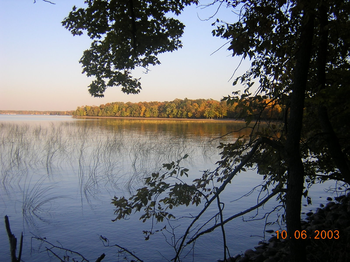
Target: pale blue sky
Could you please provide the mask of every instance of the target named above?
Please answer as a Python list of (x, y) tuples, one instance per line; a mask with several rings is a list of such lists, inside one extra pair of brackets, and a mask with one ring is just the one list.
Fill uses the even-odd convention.
[[(69, 13), (73, 5), (83, 6), (84, 0), (55, 0), (56, 5), (52, 5), (39, 0), (34, 5), (32, 0), (0, 0), (0, 110), (74, 110), (77, 106), (88, 105), (98, 105), (110, 102), (120, 101), (124, 102), (153, 101), (168, 101), (177, 98), (183, 99), (210, 98), (219, 100), (224, 96), (230, 94), (235, 89), (229, 80), (241, 58), (232, 58), (231, 53), (223, 49), (211, 55), (217, 49), (226, 42), (221, 39), (212, 37), (211, 33), (213, 20), (207, 21), (202, 21), (197, 17), (206, 18), (215, 13), (215, 8), (203, 9), (194, 6), (186, 9), (180, 19), (186, 26), (183, 41), (184, 47), (178, 51), (161, 55), (160, 59), (162, 64), (151, 68), (149, 74), (143, 74), (141, 69), (135, 72), (135, 76), (140, 76), (142, 81), (143, 89), (139, 95), (127, 95), (121, 92), (119, 87), (112, 87), (107, 90), (104, 98), (94, 98), (89, 95), (87, 87), (92, 80), (81, 73), (82, 69), (79, 60), (84, 50), (88, 48), (91, 41), (86, 35), (72, 37), (70, 32), (61, 26), (61, 22)], [(228, 9), (222, 8), (216, 16), (227, 21), (236, 18)], [(245, 62), (237, 73), (241, 73), (248, 66)]]

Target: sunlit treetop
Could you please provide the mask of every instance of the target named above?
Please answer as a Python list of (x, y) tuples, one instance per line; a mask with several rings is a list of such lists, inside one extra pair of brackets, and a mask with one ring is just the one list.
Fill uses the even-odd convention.
[(182, 46), (180, 39), (182, 35), (185, 26), (178, 20), (173, 17), (169, 14), (178, 15), (185, 6), (198, 2), (189, 0), (177, 1), (170, 0), (160, 1), (108, 0), (89, 0), (84, 3), (88, 6), (83, 8), (78, 8), (74, 6), (72, 10), (62, 23), (64, 27), (71, 31), (72, 35), (81, 35), (84, 31), (93, 40), (89, 49), (85, 50), (80, 62), (83, 67), (83, 73), (95, 77), (89, 87), (89, 91), (92, 96), (98, 97), (102, 97), (107, 87), (118, 86), (122, 86), (122, 91), (128, 94), (135, 94), (140, 92), (141, 86), (140, 79), (133, 78), (131, 75), (131, 70), (140, 67), (146, 68), (150, 65), (161, 64), (157, 56), (162, 53), (176, 50)]

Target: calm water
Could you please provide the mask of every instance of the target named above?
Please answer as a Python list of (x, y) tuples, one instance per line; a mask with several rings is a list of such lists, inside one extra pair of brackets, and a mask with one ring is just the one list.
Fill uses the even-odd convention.
[[(103, 253), (107, 255), (103, 261), (124, 261), (125, 257), (132, 259), (125, 253), (118, 253), (119, 249), (112, 245), (117, 244), (133, 252), (144, 261), (168, 261), (174, 257), (174, 250), (171, 243), (180, 237), (190, 222), (189, 218), (178, 219), (169, 224), (156, 224), (153, 229), (162, 229), (166, 225), (166, 230), (151, 236), (148, 242), (144, 240), (143, 230), (150, 230), (152, 226), (151, 222), (142, 223), (138, 220), (139, 214), (132, 215), (128, 220), (112, 222), (114, 206), (110, 203), (113, 196), (128, 196), (143, 184), (143, 178), (153, 172), (159, 171), (163, 164), (176, 160), (188, 153), (188, 158), (182, 161), (181, 165), (190, 169), (190, 180), (200, 177), (203, 171), (216, 169), (215, 163), (219, 158), (218, 146), (220, 142), (234, 141), (243, 132), (235, 132), (222, 138), (221, 136), (242, 127), (241, 123), (227, 122), (173, 121), (104, 119), (75, 119), (63, 116), (14, 116), (0, 115), (0, 212), (2, 216), (9, 215), (12, 231), (18, 239), (23, 230), (24, 237), (23, 261), (59, 261), (44, 248), (49, 246), (31, 238), (35, 236), (44, 237), (51, 243), (79, 252), (92, 262)], [(233, 221), (225, 227), (227, 240), (231, 256), (257, 245), (258, 241), (271, 236), (263, 231), (264, 220), (247, 222), (256, 212)], [(225, 217), (239, 212), (255, 204), (258, 190), (237, 201), (232, 201), (247, 193), (255, 186), (263, 181), (254, 171), (248, 171), (237, 176), (220, 200), (225, 201)], [(221, 231), (217, 230), (212, 233), (199, 238), (194, 245), (184, 251), (182, 257), (183, 261), (216, 261), (223, 258)], [(3, 219), (0, 225), (0, 261), (10, 261), (9, 246)], [(330, 194), (323, 191), (328, 185), (313, 187), (313, 204), (305, 209), (316, 208)], [(175, 209), (173, 214), (178, 218), (196, 215), (201, 207), (189, 207)], [(279, 203), (273, 201), (259, 211), (258, 219)], [(198, 225), (212, 217), (218, 211), (214, 204)], [(108, 238), (110, 247), (106, 247), (100, 239), (101, 235)], [(270, 216), (269, 221), (275, 221), (280, 212)], [(279, 229), (279, 225), (275, 224), (266, 229)], [(73, 254), (66, 254), (73, 258)]]

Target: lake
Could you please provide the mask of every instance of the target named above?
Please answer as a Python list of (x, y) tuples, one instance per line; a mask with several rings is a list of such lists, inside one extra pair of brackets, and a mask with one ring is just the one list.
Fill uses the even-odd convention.
[[(248, 134), (242, 128), (245, 123), (230, 121), (186, 121), (127, 119), (78, 119), (61, 116), (0, 115), (0, 214), (9, 217), (12, 232), (19, 239), (22, 231), (24, 236), (22, 261), (59, 261), (53, 254), (45, 248), (50, 246), (32, 237), (44, 238), (54, 245), (76, 251), (92, 262), (103, 253), (107, 254), (103, 261), (130, 261), (133, 257), (117, 248), (115, 244), (123, 247), (145, 261), (170, 261), (175, 255), (173, 245), (182, 235), (194, 216), (199, 212), (203, 205), (174, 208), (172, 213), (177, 217), (174, 221), (155, 224), (150, 221), (143, 223), (139, 220), (140, 213), (132, 214), (129, 219), (112, 222), (115, 217), (111, 199), (115, 196), (129, 196), (138, 188), (143, 186), (145, 176), (159, 171), (164, 163), (174, 162), (188, 153), (189, 157), (181, 161), (181, 166), (190, 169), (188, 181), (200, 177), (204, 171), (216, 169), (215, 163), (220, 159), (218, 146), (220, 142), (232, 142), (239, 136)], [(265, 219), (258, 219), (278, 205), (278, 202), (272, 200), (259, 210), (258, 215), (255, 211), (228, 223), (225, 227), (227, 242), (231, 256), (256, 246), (259, 241), (271, 237), (264, 230)], [(224, 214), (226, 217), (244, 210), (256, 204), (259, 191), (259, 186), (254, 192), (250, 192), (252, 188), (262, 183), (262, 179), (253, 169), (238, 175), (224, 192), (220, 200), (225, 202)], [(203, 236), (181, 253), (182, 261), (216, 261), (223, 258), (222, 234), (219, 228), (213, 232)], [(333, 182), (312, 187), (312, 205), (308, 205), (305, 210), (313, 209), (326, 202), (325, 198), (332, 193), (324, 191), (330, 187), (335, 187)], [(2, 261), (10, 261), (10, 249), (3, 218), (0, 227), (0, 256)], [(217, 208), (214, 204), (193, 230), (198, 230), (200, 224), (204, 223), (217, 213)], [(279, 210), (268, 216), (266, 222), (273, 222), (283, 214), (283, 210)], [(143, 231), (152, 229), (160, 231), (152, 236), (146, 241)], [(277, 230), (285, 226), (276, 222), (265, 229)], [(73, 254), (55, 249), (58, 255), (79, 258)], [(109, 242), (102, 241), (100, 236), (108, 240)], [(212, 221), (207, 225), (211, 225), (216, 222)]]

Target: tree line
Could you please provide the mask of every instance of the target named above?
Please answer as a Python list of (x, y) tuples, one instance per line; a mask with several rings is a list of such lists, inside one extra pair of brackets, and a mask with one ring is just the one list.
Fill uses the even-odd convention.
[[(147, 118), (151, 117), (162, 118), (178, 118), (201, 119), (238, 119), (250, 115), (254, 118), (269, 119), (282, 119), (283, 115), (283, 108), (279, 105), (270, 100), (259, 97), (254, 98), (246, 98), (236, 102), (218, 101), (211, 99), (197, 99), (193, 100), (185, 98), (186, 99), (176, 99), (172, 101), (156, 102), (140, 102), (136, 103), (128, 102), (117, 102), (102, 104), (99, 106), (83, 106), (79, 107), (73, 112), (73, 116), (89, 116), (112, 117), (143, 117)], [(261, 114), (261, 109), (263, 110)]]
[(73, 111), (46, 111), (20, 110), (0, 110), (0, 114), (13, 115), (72, 115)]

